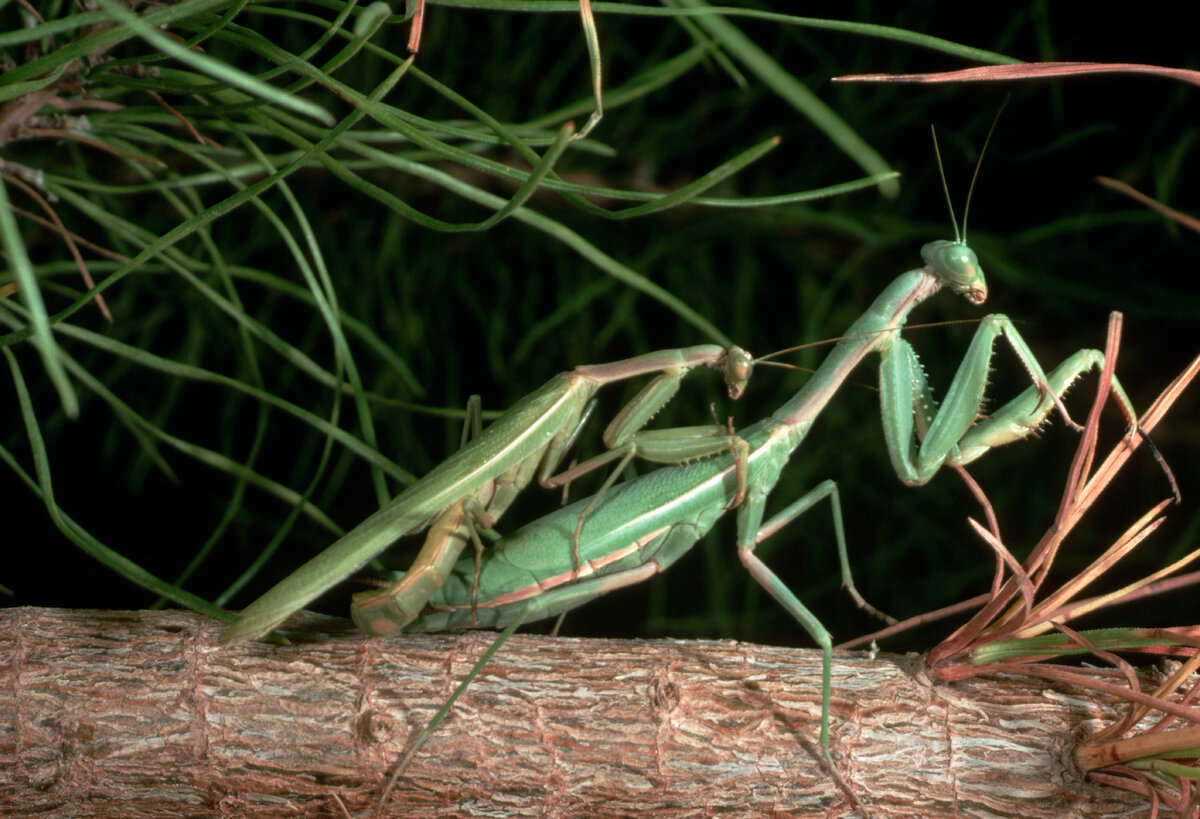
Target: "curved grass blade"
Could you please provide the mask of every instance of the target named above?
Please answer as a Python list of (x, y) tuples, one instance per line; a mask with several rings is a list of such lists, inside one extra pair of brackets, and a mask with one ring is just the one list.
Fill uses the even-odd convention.
[[(734, 56), (750, 71), (827, 135), (834, 144), (869, 174), (885, 174), (892, 170), (880, 154), (860, 137), (827, 105), (731, 23), (719, 16), (703, 16), (696, 19), (699, 25), (707, 30), (725, 50)], [(890, 198), (898, 193), (898, 185), (892, 182), (885, 182), (880, 186), (882, 193)], [(677, 0), (682, 4), (694, 9), (706, 8), (705, 0)]]
[(185, 64), (247, 94), (283, 108), (288, 109), (328, 126), (334, 125), (335, 119), (328, 111), (310, 102), (263, 82), (257, 78), (227, 64), (190, 49), (160, 33), (147, 19), (132, 12), (113, 0), (97, 0), (98, 4), (116, 19), (121, 21), (151, 46)]
[(91, 557), (128, 580), (156, 594), (167, 597), (189, 608), (219, 619), (228, 621), (234, 618), (222, 609), (199, 597), (167, 583), (103, 544), (59, 508), (55, 500), (48, 456), (35, 411), (16, 357), (9, 348), (0, 348), (0, 352), (8, 362), (19, 407), (34, 461), (36, 480), (30, 477), (6, 449), (0, 446), (0, 456), (13, 470), (42, 500), (53, 523), (64, 535)]
[[(79, 410), (78, 398), (63, 368), (58, 347), (51, 330), (51, 323), (28, 255), (11, 210), (4, 181), (0, 177), (0, 244), (3, 248), (16, 277), (20, 296), (29, 310), (28, 334), (40, 356), (47, 374), (57, 393), (63, 410), (69, 418), (77, 418)], [(10, 344), (21, 339), (10, 336), (12, 340), (0, 339), (0, 344)]]

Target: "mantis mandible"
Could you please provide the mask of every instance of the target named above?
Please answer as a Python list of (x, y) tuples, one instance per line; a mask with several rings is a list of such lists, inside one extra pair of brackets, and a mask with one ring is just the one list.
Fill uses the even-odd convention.
[[(880, 401), (885, 441), (893, 467), (902, 482), (913, 487), (927, 482), (944, 465), (967, 465), (994, 447), (1029, 437), (1057, 406), (1073, 426), (1059, 398), (1083, 372), (1104, 365), (1101, 351), (1081, 349), (1046, 375), (1011, 321), (1002, 314), (987, 315), (981, 322), (939, 408), (935, 403), (918, 356), (899, 332), (913, 309), (945, 287), (980, 306), (989, 292), (976, 256), (963, 239), (933, 241), (921, 248), (925, 265), (895, 279), (853, 324), (804, 387), (772, 415), (738, 432), (751, 448), (745, 464), (745, 498), (737, 514), (737, 551), (744, 568), (810, 633), (823, 652), (821, 749), (832, 767), (829, 739), (832, 636), (775, 573), (753, 553), (757, 544), (825, 498), (830, 498), (843, 579), (852, 590), (836, 483), (828, 479), (763, 523), (766, 502), (782, 471), (820, 413), (857, 365), (871, 353), (880, 353)], [(429, 609), (406, 627), (408, 631), (443, 631), (485, 626), (505, 629), (407, 753), (392, 780), (503, 641), (520, 623), (555, 616), (611, 590), (637, 583), (670, 566), (708, 532), (739, 494), (735, 459), (718, 457), (681, 467), (660, 469), (618, 486), (596, 504), (584, 522), (579, 564), (572, 557), (573, 532), (582, 509), (593, 502), (587, 498), (529, 523), (491, 547), (478, 573), (472, 562), (462, 559), (432, 599)], [(996, 338), (1003, 335), (1027, 371), (1033, 386), (977, 424)], [(1137, 418), (1127, 396), (1114, 378), (1112, 395), (1133, 429)]]
[[(596, 390), (609, 383), (655, 373), (659, 375), (621, 411), (605, 431), (605, 440), (615, 447), (636, 446), (639, 456), (663, 463), (677, 463), (675, 449), (661, 455), (652, 444), (637, 446), (638, 430), (675, 395), (684, 376), (699, 365), (723, 371), (730, 397), (739, 397), (752, 370), (751, 357), (739, 348), (702, 345), (650, 353), (613, 363), (581, 366), (555, 377), (519, 401), (477, 437), (244, 609), (237, 622), (220, 636), (223, 643), (236, 643), (261, 637), (405, 535), (437, 523), (420, 554), (418, 568), (382, 597), (383, 614), (359, 619), (372, 633), (386, 633), (416, 617), (462, 550), (466, 539), (450, 536), (463, 529), (490, 528), (534, 476), (546, 485), (587, 419)], [(686, 458), (712, 453), (730, 445), (722, 427), (698, 434), (697, 447)]]

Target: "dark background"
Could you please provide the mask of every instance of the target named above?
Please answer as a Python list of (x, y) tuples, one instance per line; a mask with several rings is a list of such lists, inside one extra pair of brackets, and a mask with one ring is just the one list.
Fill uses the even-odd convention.
[[(990, 280), (988, 311), (1009, 314), (1047, 369), (1079, 347), (1103, 347), (1109, 311), (1126, 315), (1118, 376), (1142, 408), (1198, 353), (1200, 239), (1094, 182), (1096, 175), (1114, 176), (1187, 213), (1200, 214), (1195, 154), (1197, 87), (1156, 77), (1116, 75), (966, 86), (832, 84), (829, 78), (852, 73), (950, 70), (972, 65), (955, 57), (888, 40), (745, 20), (738, 27), (826, 103), (903, 175), (895, 199), (867, 191), (809, 205), (731, 210), (688, 206), (628, 221), (601, 221), (543, 193), (530, 204), (681, 298), (730, 338), (756, 353), (838, 335), (900, 271), (917, 266), (922, 243), (952, 235), (928, 131), (936, 124), (957, 215), (988, 127), (1011, 92), (982, 166), (970, 214), (970, 239)], [(314, 169), (292, 179), (334, 272), (344, 308), (376, 329), (422, 381), (428, 396), (417, 399), (382, 368), (363, 372), (371, 389), (433, 406), (459, 408), (476, 392), (488, 409), (502, 409), (561, 370), (656, 349), (713, 341), (656, 302), (610, 279), (578, 255), (512, 219), (486, 233), (444, 234), (417, 227)], [(885, 458), (875, 393), (858, 385), (843, 388), (793, 459), (775, 496), (779, 507), (827, 476), (839, 481), (858, 586), (871, 602), (897, 616), (909, 616), (986, 590), (993, 566), (990, 554), (964, 523), (977, 506), (949, 472), (919, 490), (902, 487)], [(749, 74), (744, 89), (711, 62), (644, 98), (609, 111), (593, 138), (615, 150), (611, 157), (570, 150), (557, 169), (571, 178), (616, 187), (675, 189), (760, 140), (779, 134), (781, 146), (719, 188), (718, 195), (767, 196), (811, 189), (863, 175), (816, 128)], [(152, 467), (103, 405), (86, 395), (80, 420), (63, 419), (27, 345), (16, 348), (45, 427), (59, 504), (104, 542), (162, 577), (172, 578), (218, 525), (235, 490), (229, 478), (171, 452), (174, 482)], [(587, 97), (587, 65), (577, 15), (488, 12), (430, 6), (418, 66), (504, 121), (521, 122)], [(978, 4), (864, 3), (831, 5), (831, 15), (918, 31), (1025, 60), (1094, 60), (1198, 68), (1183, 22), (1129, 14), (1106, 20), (1086, 3)], [(666, 576), (592, 604), (567, 619), (569, 635), (711, 637), (806, 645), (811, 641), (739, 569), (730, 518)], [(0, 472), (11, 605), (142, 608), (154, 598), (83, 555), (52, 526), (37, 498), (6, 468)], [(133, 277), (108, 293), (118, 320), (105, 333), (233, 375), (246, 372), (226, 321), (167, 276)], [(254, 403), (213, 387), (184, 383), (74, 347), (114, 392), (187, 439), (244, 458), (259, 416)], [(1050, 523), (1077, 438), (1056, 417), (1041, 439), (997, 451), (971, 469), (994, 503), (1007, 542), (1021, 556)], [(843, 640), (872, 626), (839, 590), (828, 513), (821, 507), (760, 547), (765, 559)], [(1184, 498), (1165, 526), (1115, 573), (1125, 581), (1180, 556), (1200, 539), (1197, 403), (1187, 396), (1153, 438), (1176, 472)], [(1061, 558), (1061, 578), (1086, 563), (1167, 490), (1154, 461), (1142, 455), (1083, 525)], [(609, 89), (686, 49), (692, 41), (672, 20), (600, 14), (600, 38)], [(250, 489), (189, 589), (211, 599), (243, 569), (287, 513), (278, 502)], [(695, 377), (657, 424), (705, 423), (710, 402), (744, 426), (777, 406), (804, 382), (804, 374), (761, 369), (743, 401), (730, 406), (712, 378)], [(419, 475), (454, 449), (459, 425), (398, 409), (376, 408), (382, 452)], [(274, 413), (256, 470), (299, 488), (310, 478), (321, 444), (315, 432)], [(213, 225), (213, 237), (232, 261), (294, 276), (288, 259), (257, 215), (245, 208)], [(323, 364), (330, 346), (310, 312), (264, 289), (246, 286), (246, 309)], [(366, 468), (345, 458), (337, 460), (313, 499), (347, 529), (376, 507)], [(971, 325), (916, 330), (911, 336), (941, 396), (974, 329)], [(412, 177), (381, 171), (374, 179), (413, 206), (448, 220), (481, 219), (481, 210)], [(231, 603), (239, 608), (332, 539), (302, 521), (260, 577)], [(1195, 623), (1194, 594), (1102, 612), (1090, 624), (1168, 626)], [(463, 119), (463, 112), (407, 79), (387, 101), (428, 119)], [(268, 356), (270, 388), (321, 414), (328, 396)], [(993, 367), (992, 407), (1026, 385), (1014, 355), (1001, 343)], [(4, 387), (4, 445), (29, 469), (29, 452), (11, 388)], [(983, 312), (945, 294), (913, 315), (913, 322), (971, 320)], [(387, 66), (363, 55), (337, 76), (358, 89), (372, 88)], [(130, 197), (122, 203), (157, 231), (175, 224), (153, 197)], [(37, 264), (63, 257), (53, 238), (31, 227), (26, 239)], [(533, 490), (504, 521), (511, 527), (554, 506)], [(943, 624), (886, 644), (893, 650), (924, 649), (948, 630)], [(1077, 420), (1085, 418), (1095, 380), (1087, 378), (1068, 401)], [(387, 26), (373, 40), (401, 53), (408, 26)], [(18, 148), (8, 158), (51, 166), (53, 148)], [(467, 180), (506, 196), (512, 188), (462, 170)], [(345, 612), (348, 588), (320, 601), (330, 612)], [(283, 41), (305, 27), (264, 18)], [(819, 348), (791, 359), (810, 368), (822, 360)], [(876, 383), (873, 363), (857, 372), (859, 385)], [(1106, 419), (1110, 442), (1121, 430), (1113, 412)], [(211, 52), (237, 62), (236, 50)]]

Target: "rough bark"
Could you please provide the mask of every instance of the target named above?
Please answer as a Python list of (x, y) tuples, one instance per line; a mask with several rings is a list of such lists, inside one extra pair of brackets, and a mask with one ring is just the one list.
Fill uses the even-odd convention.
[[(87, 611), (16, 608), (0, 611), (0, 814), (97, 816), (339, 816), (335, 793), (355, 815), (367, 815), (390, 768), (492, 639), (492, 634), (416, 635), (385, 641), (348, 633), (341, 620), (305, 616), (306, 634), (292, 645), (220, 646), (220, 624), (192, 613)], [(698, 814), (854, 816), (850, 800), (826, 772), (817, 749), (820, 661), (818, 652), (730, 642), (585, 640), (516, 636), (503, 648), (408, 768), (389, 802), (388, 815), (694, 816)], [(951, 686), (929, 684), (916, 658), (845, 653), (834, 660), (833, 744), (840, 773), (870, 816), (1137, 816), (1148, 808), (1137, 796), (1085, 782), (1069, 765), (1072, 743), (1090, 720), (1111, 720), (1114, 712), (1088, 695), (1018, 678), (975, 680)]]

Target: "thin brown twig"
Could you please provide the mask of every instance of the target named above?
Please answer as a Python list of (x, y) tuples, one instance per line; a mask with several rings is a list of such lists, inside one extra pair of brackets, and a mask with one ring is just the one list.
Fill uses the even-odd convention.
[[(74, 260), (87, 289), (92, 291), (96, 285), (70, 231), (68, 231), (52, 206), (29, 184), (17, 177), (6, 174), (0, 174), (10, 183), (23, 191), (46, 213), (52, 224), (53, 228), (62, 238)], [(106, 320), (112, 324), (113, 317), (102, 294), (98, 292), (93, 296), (97, 306)]]
[[(1087, 650), (1095, 656), (1110, 663), (1124, 675), (1129, 686), (1130, 690), (1140, 690), (1141, 686), (1137, 673), (1129, 662), (1110, 652), (1101, 648), (1090, 641), (1083, 635), (1062, 623), (1054, 623), (1055, 628), (1068, 637), (1071, 641)], [(1136, 724), (1139, 718), (1137, 715), (1138, 709), (1134, 703), (1130, 702), (1130, 707), (1123, 718), (1114, 723), (1114, 733), (1123, 733)]]
[[(974, 496), (982, 508), (987, 519), (990, 532), (997, 543), (1002, 543), (1003, 539), (999, 529), (999, 523), (993, 507), (982, 488), (962, 465), (954, 465), (950, 467), (959, 475), (961, 479)], [(1003, 575), (1002, 559), (998, 558), (993, 583), (993, 593), (997, 592), (1002, 581)]]
[[(1111, 592), (1071, 604), (1064, 604), (1061, 609), (1043, 612), (1038, 615), (1045, 621), (1054, 620), (1065, 621), (1079, 617), (1108, 605), (1125, 602), (1127, 597), (1135, 593), (1144, 586), (1164, 578), (1200, 557), (1200, 547), (1183, 557), (1143, 578)], [(1130, 543), (1130, 550), (1137, 545), (1165, 522), (1165, 518), (1160, 518), (1145, 529), (1138, 533)], [(1013, 637), (1018, 638), (1040, 633), (1046, 629), (1039, 627), (1022, 631)]]
[(147, 90), (147, 94), (157, 103), (172, 116), (179, 121), (192, 138), (201, 144), (216, 148), (222, 147), (218, 142), (200, 133), (190, 121), (180, 112), (168, 103), (156, 92), (152, 90)]
[(1019, 673), (1102, 693), (1118, 699), (1130, 700), (1145, 704), (1154, 709), (1169, 712), (1188, 722), (1200, 723), (1200, 710), (1183, 707), (1139, 690), (1131, 690), (1125, 686), (1107, 682), (1092, 675), (1077, 672), (1068, 667), (1051, 663), (1026, 663), (998, 662), (966, 670), (968, 673), (956, 674), (948, 679), (959, 680), (980, 675), (981, 669), (984, 674), (1003, 673)]
[[(1074, 596), (1159, 526), (1162, 520), (1159, 516), (1170, 499), (1157, 505), (1143, 516), (1098, 560), (1039, 604), (1030, 612), (1023, 602), (1012, 602), (1018, 593), (1025, 599), (1021, 575), (1013, 574), (998, 594), (990, 595), (979, 612), (928, 654), (928, 661), (940, 673), (958, 674), (951, 669), (971, 646), (1016, 636), (1029, 636), (1050, 628), (1050, 619), (1062, 621), (1137, 593), (1199, 555), (1200, 551), (1116, 592), (1068, 605)], [(1040, 588), (1059, 545), (1095, 501), (1142, 439), (1124, 436), (1094, 474), (1087, 477), (1096, 444), (1099, 411), (1107, 400), (1116, 351), (1115, 334), (1121, 327), (1118, 319), (1110, 322), (1105, 371), (1076, 454), (1056, 519), (1024, 563), (1025, 573), (1036, 574), (1035, 589)], [(1200, 368), (1200, 356), (1163, 391), (1143, 416), (1142, 428), (1148, 432), (1156, 425)], [(966, 605), (976, 605), (977, 597)]]
[[(1102, 555), (1051, 593), (1038, 604), (1032, 621), (1024, 623), (1012, 636), (1016, 638), (1033, 636), (1051, 629), (1052, 614), (1101, 576), (1139, 544), (1166, 520), (1158, 515), (1171, 501), (1167, 499), (1148, 510), (1123, 533)], [(1096, 608), (1114, 595), (1104, 595), (1089, 610)], [(1085, 612), (1076, 610), (1076, 616)]]
[(129, 159), (164, 168), (166, 167), (165, 163), (153, 157), (119, 149), (98, 139), (75, 132), (66, 130), (51, 128), (32, 128), (27, 131), (30, 136), (51, 139), (63, 139), (72, 140), (95, 148), (122, 158)]
[[(1129, 603), (1138, 600), (1200, 583), (1200, 571), (1194, 571), (1178, 576), (1154, 581), (1134, 590), (1119, 600), (1110, 601), (1107, 605), (1116, 605)], [(1087, 605), (1101, 597), (1097, 596), (1078, 601), (1080, 605)]]
[(1191, 230), (1200, 233), (1200, 220), (1172, 208), (1156, 200), (1121, 181), (1098, 175), (1095, 180), (1102, 185), (1125, 195), (1166, 217)]
[[(129, 257), (99, 245), (76, 233), (68, 230), (67, 234), (76, 244), (110, 260), (122, 263), (130, 261)], [(15, 214), (35, 222), (49, 229), (56, 229), (55, 223), (37, 214), (14, 205), (10, 202), (10, 208)]]
[[(1126, 766), (1120, 766), (1114, 769), (1114, 774), (1108, 774), (1096, 772), (1089, 773), (1089, 777), (1094, 781), (1142, 795), (1150, 800), (1151, 804), (1147, 819), (1157, 819), (1160, 797), (1157, 788), (1153, 787), (1145, 775)], [(1168, 805), (1172, 804), (1168, 799)]]
[[(1200, 665), (1200, 653), (1196, 653), (1179, 667), (1155, 692), (1155, 696), (1166, 696), (1176, 691), (1183, 682), (1192, 676)], [(1200, 680), (1196, 680), (1179, 701), (1181, 705), (1191, 705), (1196, 699), (1200, 698)], [(1158, 723), (1146, 733), (1160, 733), (1166, 730), (1175, 720), (1174, 716), (1167, 714)]]
[(974, 520), (969, 518), (968, 522), (979, 536), (992, 548), (997, 557), (997, 576), (994, 580), (992, 594), (998, 594), (1001, 586), (1003, 565), (1007, 565), (1011, 570), (1013, 578), (1017, 582), (1022, 605), (1023, 617), (1028, 617), (1033, 608), (1036, 589), (1032, 580), (1021, 564), (1008, 548)]
[[(1183, 371), (1164, 390), (1140, 418), (1141, 429), (1148, 434), (1155, 428), (1181, 395), (1183, 391), (1200, 372), (1200, 355), (1197, 355)], [(1125, 439), (1113, 449), (1084, 489), (1079, 503), (1091, 505), (1115, 474), (1123, 466), (1143, 442), (1141, 436), (1130, 439)]]
[[(1124, 317), (1115, 310), (1110, 316), (1106, 341), (1104, 365), (1080, 444), (1077, 448), (1068, 476), (1067, 486), (1062, 496), (1059, 513), (1055, 521), (1061, 528), (1068, 510), (1077, 506), (1080, 484), (1086, 481), (1094, 458), (1098, 437), (1100, 414), (1111, 393), (1113, 376), (1119, 349), (1119, 340)], [(1046, 566), (1052, 558), (1048, 558)]]
[(40, 13), (28, 0), (18, 0), (20, 6), (29, 14), (37, 20), (40, 25), (44, 25), (47, 21)]
[(425, 7), (425, 0), (414, 0), (413, 11), (411, 19), (411, 25), (407, 48), (410, 54), (416, 54), (419, 50), (422, 33)]
[(902, 620), (892, 625), (836, 645), (836, 649), (848, 649), (899, 634), (920, 626), (950, 617), (983, 605), (990, 599), (990, 595), (985, 593), (960, 602)]

